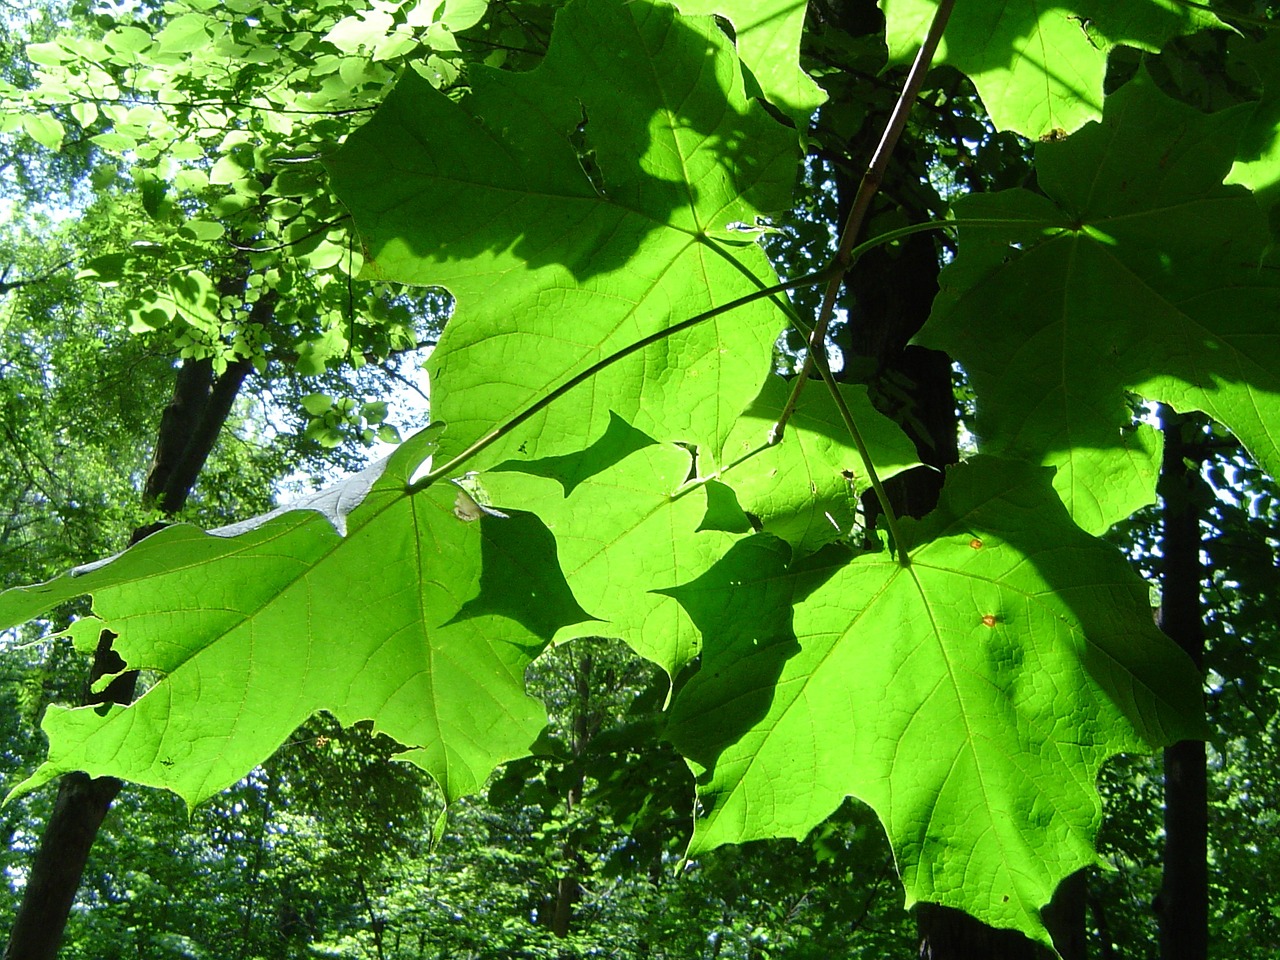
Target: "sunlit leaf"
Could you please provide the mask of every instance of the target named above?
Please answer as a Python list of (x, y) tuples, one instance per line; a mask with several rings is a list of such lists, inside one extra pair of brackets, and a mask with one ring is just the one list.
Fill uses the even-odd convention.
[(0, 594), (0, 623), (18, 623), (76, 595), (92, 593), (95, 611), (118, 637), (114, 646), (130, 667), (154, 672), (158, 679), (134, 704), (109, 710), (50, 708), (44, 723), (51, 745), (46, 763), (16, 790), (23, 793), (71, 769), (169, 788), (194, 805), (236, 781), (271, 753), (304, 719), (325, 709), (347, 724), (367, 719), (411, 750), (404, 756), (430, 772), (450, 799), (474, 791), (498, 762), (525, 754), (546, 720), (541, 706), (523, 692), (523, 669), (561, 624), (583, 617), (558, 574), (551, 535), (530, 515), (463, 523), (453, 513), (454, 488), (444, 485), (409, 497), (405, 485), (430, 446), (424, 431), (383, 461), (301, 506), (207, 534), (183, 525), (162, 530), (121, 555), (46, 584)]
[(961, 228), (961, 253), (941, 277), (943, 289), (920, 341), (950, 352), (965, 368), (978, 395), (978, 435), (989, 452), (1020, 455), (1059, 467), (1056, 484), (1080, 525), (1097, 533), (1153, 497), (1159, 446), (1144, 427), (1134, 434), (1125, 390), (1168, 403), (1180, 411), (1202, 410), (1228, 426), (1267, 470), (1280, 473), (1280, 332), (1274, 319), (1280, 309), (1280, 281), (1260, 261), (1270, 239), (1261, 211), (1245, 189), (1222, 186), (1248, 108), (1207, 115), (1176, 103), (1139, 77), (1108, 100), (1106, 117), (1061, 143), (1043, 144), (1037, 150), (1038, 183), (1048, 197), (1020, 190), (964, 198), (956, 204), (956, 216), (985, 222)]
[[(458, 308), (429, 363), (437, 413), (450, 424), (441, 451), (456, 452), (586, 366), (653, 332), (773, 281), (759, 247), (742, 244), (733, 227), (786, 204), (795, 156), (795, 136), (745, 97), (732, 45), (711, 19), (679, 17), (661, 4), (600, 0), (571, 3), (560, 13), (549, 53), (537, 71), (517, 75), (477, 67), (469, 74), (473, 95), (456, 104), (409, 73), (377, 116), (328, 163), (336, 191), (352, 211), (366, 247), (366, 275), (448, 287)], [(614, 412), (657, 439), (681, 439), (715, 451), (762, 382), (783, 316), (768, 303), (756, 303), (662, 341), (608, 368), (505, 439), (488, 457), (543, 457), (571, 451), (602, 435)]]
[(698, 771), (703, 814), (696, 825), (691, 855), (721, 844), (769, 836), (802, 837), (850, 795), (870, 804), (886, 827), (910, 904), (922, 900), (959, 907), (996, 926), (1016, 928), (1047, 943), (1038, 915), (1062, 878), (1098, 859), (1092, 844), (1102, 815), (1094, 778), (1107, 757), (1199, 736), (1200, 678), (1192, 663), (1154, 626), (1146, 587), (1115, 549), (1080, 532), (1068, 518), (1041, 469), (982, 458), (951, 469), (939, 508), (923, 521), (906, 523), (909, 568), (884, 553), (853, 557), (828, 550), (789, 568), (787, 547), (764, 535), (741, 543), (703, 577), (671, 591), (705, 633), (701, 669), (676, 697), (669, 735)]
[[(1076, 0), (1069, 7), (1037, 0), (1018, 3), (956, 2), (934, 63), (948, 63), (970, 76), (996, 126), (1036, 138), (1071, 132), (1102, 114), (1104, 78), (1109, 50), (1119, 43), (1156, 52), (1173, 37), (1223, 25), (1207, 8), (1171, 0)], [(886, 15), (891, 59), (909, 62), (924, 38), (937, 6), (936, 0), (880, 0)]]

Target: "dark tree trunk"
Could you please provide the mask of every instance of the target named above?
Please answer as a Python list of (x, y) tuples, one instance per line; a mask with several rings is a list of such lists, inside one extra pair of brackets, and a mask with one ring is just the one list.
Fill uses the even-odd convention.
[[(846, 359), (841, 378), (866, 383), (873, 404), (902, 427), (915, 444), (921, 463), (928, 465), (897, 476), (886, 485), (898, 515), (922, 517), (934, 508), (941, 490), (945, 467), (958, 461), (958, 420), (954, 396), (951, 359), (943, 353), (909, 344), (928, 318), (938, 289), (939, 257), (933, 238), (922, 233), (902, 241), (895, 250), (879, 246), (865, 253), (846, 280), (846, 300), (849, 322), (834, 340)], [(869, 528), (873, 527), (880, 507), (871, 495), (864, 498)], [(856, 189), (857, 183), (836, 171), (842, 200)]]
[(1088, 946), (1086, 934), (1086, 912), (1088, 897), (1088, 872), (1081, 869), (1061, 882), (1051, 902), (1042, 912), (1042, 919), (1052, 938), (1056, 949), (1062, 960), (1087, 960)]
[[(1162, 885), (1155, 904), (1158, 917), (1162, 960), (1206, 960), (1208, 953), (1208, 885), (1207, 852), (1208, 814), (1205, 744), (1201, 741), (1181, 741), (1164, 750), (1165, 838)], [(1193, 423), (1162, 407), (1161, 416), (1165, 446), (1160, 482), (1163, 505), (1161, 628), (1203, 669), (1205, 646), (1200, 592), (1202, 581), (1200, 511), (1196, 503), (1196, 489), (1200, 482), (1194, 445), (1189, 445), (1183, 432)]]
[[(56, 957), (95, 837), (122, 783), (111, 776), (93, 779), (80, 772), (64, 775), (30, 872), (4, 954), (4, 960), (52, 960)], [(153, 504), (170, 517), (182, 508), (230, 412), (234, 400), (251, 367), (247, 360), (232, 363), (221, 376), (215, 376), (208, 360), (186, 360), (177, 370), (173, 395), (162, 416), (153, 462), (143, 492), (144, 502)], [(126, 671), (120, 674), (100, 693), (91, 695), (87, 686), (83, 704), (127, 704), (134, 698), (137, 672)], [(127, 665), (111, 647), (115, 635), (104, 630), (96, 650), (89, 683), (122, 670)], [(134, 530), (131, 544), (158, 529), (163, 523)]]
[(233, 402), (252, 367), (248, 360), (232, 362), (220, 376), (214, 377), (211, 360), (186, 360), (177, 372), (173, 397), (162, 415), (155, 453), (143, 493), (143, 503), (156, 505), (166, 515), (172, 516), (182, 509), (229, 415)]
[[(573, 753), (574, 773), (566, 795), (566, 812), (570, 815), (580, 806), (585, 780), (585, 756), (595, 732), (594, 707), (591, 699), (593, 679), (593, 656), (585, 654), (574, 663), (573, 674), (575, 693), (571, 748)], [(568, 868), (567, 873), (558, 880), (551, 922), (552, 933), (558, 938), (566, 938), (570, 932), (576, 906), (583, 894), (579, 877), (585, 868), (584, 860), (571, 833), (562, 846), (562, 857)]]
[(933, 904), (921, 904), (915, 909), (920, 937), (919, 960), (1048, 960), (1053, 954), (1016, 931), (999, 929), (988, 926), (960, 911)]
[(1095, 894), (1090, 894), (1088, 898), (1088, 908), (1098, 932), (1099, 949), (1098, 954), (1099, 960), (1116, 960), (1116, 954), (1110, 924), (1102, 898)]
[[(117, 778), (105, 777), (92, 779), (80, 772), (64, 775), (15, 918), (4, 960), (44, 960), (55, 957), (95, 836), (122, 784)], [(102, 631), (82, 700), (86, 705), (128, 702), (134, 695), (137, 674), (129, 671), (119, 675), (99, 694), (90, 693), (93, 682), (124, 669), (125, 663), (112, 648), (114, 633)]]
[(113, 800), (121, 788), (121, 782), (114, 778), (91, 779), (78, 771), (62, 777), (52, 812), (29, 876), (4, 955), (5, 960), (51, 960), (56, 956), (92, 844)]

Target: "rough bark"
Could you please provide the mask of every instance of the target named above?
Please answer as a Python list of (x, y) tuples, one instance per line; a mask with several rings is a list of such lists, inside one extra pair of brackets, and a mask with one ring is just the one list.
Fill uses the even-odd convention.
[(178, 370), (174, 393), (162, 416), (154, 457), (143, 493), (143, 503), (153, 504), (167, 515), (177, 514), (184, 506), (228, 416), (235, 398), (252, 367), (247, 359), (230, 363), (222, 375), (214, 377), (211, 360), (187, 360)]
[[(1205, 743), (1201, 741), (1181, 741), (1164, 750), (1165, 838), (1162, 885), (1156, 901), (1162, 960), (1206, 960), (1208, 953), (1208, 880), (1207, 857), (1208, 813)], [(1200, 481), (1193, 448), (1185, 442), (1186, 421), (1165, 407), (1160, 412), (1166, 446), (1159, 485), (1162, 498), (1162, 593), (1159, 620), (1162, 630), (1190, 656), (1198, 668), (1203, 669), (1205, 646), (1200, 590), (1202, 581), (1200, 512), (1196, 504), (1196, 488)]]
[[(81, 772), (62, 777), (51, 814), (29, 874), (4, 954), (4, 960), (55, 960), (94, 840), (122, 783), (113, 777), (91, 779)], [(208, 360), (187, 360), (177, 369), (172, 397), (162, 414), (156, 450), (143, 491), (143, 498), (169, 516), (181, 510), (230, 412), (234, 400), (252, 366), (246, 361), (233, 362), (221, 376), (214, 377), (212, 365)], [(127, 665), (111, 647), (115, 635), (104, 630), (96, 651), (83, 704), (127, 704), (134, 698), (137, 676), (135, 671), (120, 672)], [(88, 689), (97, 678), (119, 674), (103, 691), (92, 695)], [(164, 525), (160, 522), (133, 531), (131, 544)]]
[(92, 844), (113, 800), (121, 788), (121, 782), (113, 778), (90, 779), (83, 773), (71, 773), (62, 778), (49, 822), (34, 860), (4, 956), (5, 960), (51, 960), (56, 956)]

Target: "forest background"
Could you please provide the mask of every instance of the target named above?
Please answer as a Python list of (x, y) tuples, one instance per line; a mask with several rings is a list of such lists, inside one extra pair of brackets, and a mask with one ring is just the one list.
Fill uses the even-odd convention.
[[(988, 2), (715, 3), (339, 2), (305, 5), (178, 0), (160, 5), (47, 4), (4, 7), (0, 587), (33, 584), (152, 536), (125, 559), (1, 597), (2, 647), (8, 957), (567, 957), (1048, 956), (1271, 957), (1280, 949), (1274, 864), (1280, 330), (1274, 242), (1280, 223), (1280, 52), (1272, 4), (1138, 1), (1027, 12)], [(826, 346), (779, 444), (765, 442), (804, 366), (807, 337)], [(410, 436), (391, 462), (321, 493), (306, 511), (250, 520), (334, 482)], [(404, 588), (428, 611), (406, 649), (390, 617)], [(444, 566), (401, 567), (429, 543)], [(275, 652), (236, 643), (281, 635)], [(247, 629), (209, 621), (231, 607)]]

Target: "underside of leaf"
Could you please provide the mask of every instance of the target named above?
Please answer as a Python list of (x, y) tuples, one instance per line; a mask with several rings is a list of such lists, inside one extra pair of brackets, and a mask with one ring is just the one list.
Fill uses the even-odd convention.
[[(760, 214), (787, 206), (796, 158), (796, 136), (746, 96), (734, 47), (711, 18), (688, 18), (646, 0), (572, 2), (560, 13), (549, 52), (539, 68), (523, 75), (475, 68), (471, 96), (457, 104), (408, 74), (384, 108), (328, 163), (335, 188), (352, 212), (363, 239), (372, 276), (448, 287), (459, 305), (430, 363), (435, 415), (449, 424), (441, 454), (454, 454), (590, 364), (656, 331), (776, 281), (760, 248), (749, 242)], [(716, 450), (762, 383), (784, 315), (761, 301), (666, 339), (603, 371), (496, 444), (484, 462), (567, 454), (600, 437), (615, 413), (658, 440), (679, 440)]]
[(1153, 624), (1146, 587), (1113, 548), (1082, 533), (1071, 523), (1041, 469), (981, 457), (950, 470), (940, 507), (924, 521), (908, 524), (909, 567), (882, 553), (848, 558), (829, 549), (794, 567), (784, 546), (765, 536), (744, 542), (701, 578), (672, 591), (704, 633), (703, 665), (674, 701), (669, 736), (694, 765), (703, 807), (690, 852), (765, 836), (803, 836), (850, 795), (870, 804), (886, 827), (910, 903), (923, 900), (967, 909), (986, 922), (1049, 942), (1038, 915), (1061, 879), (1097, 859), (1092, 844), (1102, 814), (1094, 781), (1103, 762), (1115, 753), (1152, 749), (1199, 733), (1200, 680), (1194, 666)]
[[(50, 583), (42, 592), (46, 604), (87, 592), (129, 668), (153, 671), (159, 678), (134, 704), (107, 710), (51, 708), (43, 724), (50, 739), (49, 759), (17, 792), (24, 792), (72, 769), (172, 789), (193, 805), (235, 782), (264, 759), (305, 719), (324, 709), (346, 724), (367, 720), (411, 750), (406, 757), (430, 772), (450, 800), (477, 789), (497, 763), (525, 754), (545, 723), (545, 711), (523, 688), (523, 670), (565, 621), (584, 618), (560, 576), (552, 539), (534, 517), (464, 521), (454, 514), (455, 489), (446, 485), (409, 496), (406, 484), (426, 452), (421, 434), (366, 477), (341, 485), (321, 502), (339, 505), (346, 532), (335, 530), (333, 511), (285, 510), (212, 536), (184, 526), (165, 528), (111, 561)], [(492, 576), (504, 569), (521, 573), (499, 583)]]

